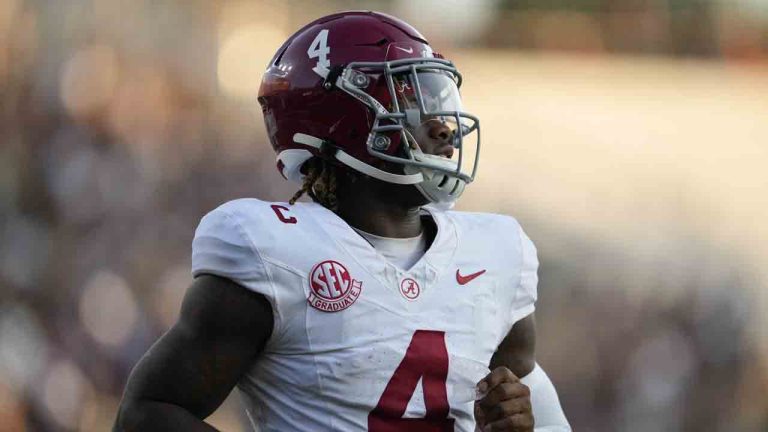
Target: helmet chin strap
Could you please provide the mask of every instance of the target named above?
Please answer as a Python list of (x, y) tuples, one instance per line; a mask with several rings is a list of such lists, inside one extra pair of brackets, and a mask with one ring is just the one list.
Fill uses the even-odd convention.
[[(404, 165), (405, 175), (395, 174), (374, 167), (352, 156), (340, 149), (336, 149), (335, 157), (338, 161), (355, 170), (372, 177), (389, 183), (405, 185), (414, 185), (424, 197), (439, 208), (450, 208), (463, 191), (466, 185), (464, 181), (454, 176), (427, 168), (410, 165)], [(437, 166), (441, 166), (447, 170), (456, 170), (456, 162), (440, 156), (423, 153), (416, 143), (415, 148), (409, 150), (414, 160), (421, 162), (428, 162)], [(324, 141), (319, 138), (306, 134), (296, 133), (293, 138), (294, 142), (320, 149)]]
[[(377, 168), (368, 164), (337, 148), (334, 156), (336, 160), (353, 169), (374, 178), (390, 183), (404, 185), (415, 185), (422, 182), (424, 179), (423, 173), (419, 172), (406, 173), (405, 175), (391, 173)], [(309, 135), (300, 133), (296, 133), (293, 137), (294, 142), (321, 149), (324, 141), (322, 139)]]

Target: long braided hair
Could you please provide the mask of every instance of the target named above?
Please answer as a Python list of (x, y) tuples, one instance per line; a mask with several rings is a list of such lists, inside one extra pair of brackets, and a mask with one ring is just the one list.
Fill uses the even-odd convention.
[(302, 186), (292, 197), (289, 201), (289, 205), (293, 205), (302, 196), (306, 193), (316, 202), (335, 212), (338, 210), (338, 201), (336, 193), (337, 187), (338, 167), (327, 160), (320, 157), (313, 157), (305, 163), (306, 174), (304, 178)]

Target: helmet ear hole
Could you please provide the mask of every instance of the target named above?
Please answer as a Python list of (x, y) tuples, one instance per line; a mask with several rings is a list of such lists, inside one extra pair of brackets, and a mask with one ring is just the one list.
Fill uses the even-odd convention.
[(438, 183), (438, 188), (440, 188), (444, 187), (447, 182), (448, 182), (449, 178), (449, 176), (447, 175), (443, 175), (443, 177), (439, 184)]

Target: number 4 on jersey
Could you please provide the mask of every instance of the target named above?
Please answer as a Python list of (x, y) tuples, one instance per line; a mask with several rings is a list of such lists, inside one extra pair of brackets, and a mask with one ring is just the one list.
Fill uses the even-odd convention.
[[(414, 334), (403, 359), (395, 371), (382, 394), (376, 407), (368, 415), (368, 431), (373, 432), (408, 432), (412, 431), (439, 432), (453, 431), (454, 419), (448, 418), (449, 408), (446, 388), (449, 360), (443, 332), (438, 331), (418, 330)], [(426, 413), (424, 418), (402, 418), (420, 378), (422, 383)]]
[(328, 46), (327, 41), (329, 30), (327, 29), (322, 29), (317, 35), (307, 50), (307, 54), (309, 58), (318, 58), (317, 64), (313, 69), (317, 74), (325, 78), (328, 70), (330, 67), (330, 63), (328, 56), (330, 53), (330, 47)]

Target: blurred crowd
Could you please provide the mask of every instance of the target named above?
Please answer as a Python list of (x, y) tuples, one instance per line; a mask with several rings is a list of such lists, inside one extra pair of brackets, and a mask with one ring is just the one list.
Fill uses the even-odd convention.
[[(737, 266), (716, 255), (694, 257), (684, 251), (656, 256), (646, 265), (628, 264), (637, 260), (609, 247), (597, 248), (578, 241), (553, 256), (541, 250), (540, 295), (537, 317), (540, 340), (537, 357), (554, 376), (563, 404), (575, 430), (598, 431), (763, 431), (768, 427), (765, 392), (768, 378), (764, 362), (745, 340), (745, 324), (749, 310)], [(568, 242), (568, 235), (558, 239)]]
[[(275, 48), (300, 23), (335, 9), (360, 8), (359, 2), (293, 2), (131, 1), (62, 0), (54, 2), (3, 0), (0, 9), (0, 431), (96, 431), (110, 428), (127, 375), (148, 346), (174, 322), (189, 276), (190, 241), (200, 217), (226, 200), (247, 196), (284, 201), (294, 190), (278, 176), (253, 95), (260, 71)], [(534, 220), (531, 237), (559, 247), (541, 247), (539, 320), (541, 362), (553, 378), (576, 431), (768, 431), (767, 364), (744, 339), (749, 299), (737, 261), (719, 254), (702, 239), (696, 253), (657, 257), (635, 267), (619, 264), (636, 262), (615, 246), (595, 244), (568, 232), (558, 232), (553, 220)], [(768, 9), (759, 0), (737, 2), (677, 1), (587, 0), (581, 1), (479, 1), (490, 13), (478, 18), (483, 28), (455, 46), (693, 55), (758, 60), (768, 56)], [(365, 6), (407, 15), (413, 7), (408, 2), (365, 2)], [(243, 57), (243, 46), (256, 40), (266, 46), (254, 48), (259, 61)], [(218, 424), (239, 430), (238, 416), (234, 413)]]

